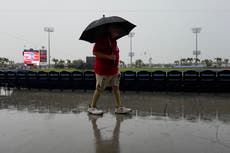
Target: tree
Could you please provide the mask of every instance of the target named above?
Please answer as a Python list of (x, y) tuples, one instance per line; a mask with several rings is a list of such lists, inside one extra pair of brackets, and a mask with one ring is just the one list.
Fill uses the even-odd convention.
[(4, 57), (0, 57), (0, 65), (1, 67), (5, 67), (7, 63), (8, 64), (9, 63), (9, 59)]
[(224, 59), (225, 67), (227, 67), (229, 62), (229, 59)]
[(186, 60), (186, 63), (190, 65), (192, 65), (193, 61), (193, 58), (189, 58), (189, 56)]
[(2, 57), (0, 57), (0, 65), (2, 66), (4, 63), (4, 61)]
[(58, 68), (64, 68), (65, 61), (61, 59), (59, 59), (59, 61), (57, 65), (55, 66)]
[(214, 62), (210, 59), (206, 59), (201, 62), (203, 63), (207, 66), (205, 67), (211, 67), (213, 63)]
[(52, 61), (53, 61), (55, 66), (58, 64), (59, 60), (55, 58), (53, 58)]
[(59, 64), (60, 64), (64, 65), (65, 63), (65, 61), (61, 59), (60, 59), (58, 63)]
[(9, 63), (9, 65), (14, 65), (16, 63), (14, 61), (10, 60)]
[(141, 59), (137, 59), (135, 62), (135, 66), (138, 67), (142, 67), (144, 64), (142, 60)]
[(66, 60), (67, 64), (70, 64), (71, 62), (71, 60), (67, 59)]
[(8, 64), (9, 63), (9, 59), (8, 58), (4, 58), (5, 64)]
[(218, 57), (214, 59), (218, 67), (221, 67), (222, 63), (222, 58)]
[(125, 68), (126, 66), (125, 62), (121, 60), (119, 61), (120, 63), (120, 67)]
[(194, 58), (195, 62), (195, 64), (196, 64), (200, 63), (200, 59), (198, 58)]
[(181, 65), (185, 65), (186, 64), (186, 60), (187, 59), (184, 58), (180, 59), (180, 61)]
[(68, 68), (70, 68), (71, 64), (71, 60), (67, 59), (66, 58), (66, 63)]
[(181, 61), (178, 60), (174, 61), (174, 63), (175, 65), (179, 65), (181, 63), (179, 62)]

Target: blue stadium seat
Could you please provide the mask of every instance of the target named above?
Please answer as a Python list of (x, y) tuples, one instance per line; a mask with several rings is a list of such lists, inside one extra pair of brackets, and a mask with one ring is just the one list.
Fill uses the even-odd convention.
[(1, 70), (0, 73), (0, 87), (5, 87), (7, 83), (6, 78), (6, 72)]
[(62, 71), (59, 73), (60, 77), (60, 88), (61, 90), (66, 89), (72, 89), (71, 85), (72, 83), (72, 81), (71, 72), (66, 71)]
[(84, 83), (83, 76), (84, 78), (83, 73), (84, 72), (78, 71), (73, 71), (71, 75), (72, 75), (72, 80), (71, 87), (72, 85), (72, 90), (79, 89), (84, 89)]
[(38, 73), (37, 71), (38, 88), (41, 89), (50, 89), (49, 84), (49, 73), (44, 71), (39, 71)]
[(151, 72), (147, 71), (138, 71), (136, 75), (137, 75), (136, 77), (137, 83), (136, 90), (139, 91), (152, 91), (152, 79)]
[(167, 91), (182, 91), (182, 73), (181, 71), (173, 70), (168, 72), (167, 73), (167, 83), (166, 81), (167, 85)]
[(17, 75), (16, 73), (17, 79), (17, 85), (16, 85), (18, 89), (23, 88), (27, 88), (28, 87), (27, 83), (28, 85), (28, 80), (27, 75), (28, 71), (26, 70), (21, 70), (17, 71)]
[(125, 90), (136, 91), (137, 87), (136, 82), (136, 72), (134, 71), (125, 71), (121, 73), (120, 88), (123, 92), (127, 91)]
[(219, 92), (230, 92), (230, 70), (222, 70), (218, 72), (217, 73), (217, 81), (216, 79), (217, 86), (216, 90)]
[(153, 71), (152, 74), (152, 90), (156, 92), (159, 91), (166, 91), (166, 73), (165, 71), (157, 70), (158, 71)]
[(208, 70), (204, 70), (200, 72), (200, 76), (198, 86), (199, 84), (199, 91), (202, 92), (215, 92), (216, 90), (216, 71)]
[(38, 88), (38, 83), (37, 72), (32, 71), (28, 71), (27, 74), (27, 85), (29, 89), (34, 88)]
[(49, 72), (48, 73), (48, 78), (49, 78), (48, 82), (48, 86), (50, 90), (55, 89), (61, 88), (60, 87), (59, 74), (60, 73), (55, 71), (51, 71)]
[(17, 80), (16, 71), (6, 71), (6, 76), (7, 86), (11, 88), (12, 88), (16, 87), (17, 83)]
[(85, 92), (87, 90), (94, 90), (95, 88), (96, 80), (95, 73), (92, 71), (86, 71), (85, 70), (83, 79), (84, 81), (84, 88)]
[(186, 70), (188, 71), (184, 71), (183, 74), (183, 91), (191, 91), (195, 92), (198, 91), (198, 86), (199, 88), (198, 84), (199, 78), (199, 72), (192, 70)]

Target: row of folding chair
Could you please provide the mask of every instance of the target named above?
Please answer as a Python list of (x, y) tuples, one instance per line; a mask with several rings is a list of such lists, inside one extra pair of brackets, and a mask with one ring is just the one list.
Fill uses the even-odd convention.
[[(200, 71), (200, 72), (192, 70), (184, 71), (185, 72), (174, 70), (168, 72), (160, 70), (151, 72), (149, 71), (126, 71), (122, 72), (121, 78), (121, 82), (120, 87), (122, 91), (132, 90), (133, 91), (195, 91), (200, 92), (205, 91), (212, 92), (221, 92), (230, 91), (229, 87), (230, 83), (230, 70), (224, 70), (218, 71), (208, 70)], [(2, 86), (22, 88), (37, 88), (41, 89), (45, 88), (52, 89), (79, 89), (90, 90), (95, 89), (95, 76), (94, 72), (90, 71), (80, 72), (82, 71), (75, 71), (71, 72), (65, 71), (57, 72), (53, 71), (47, 72), (41, 71), (37, 72), (31, 71), (0, 71), (0, 85)]]
[(0, 71), (0, 82), (1, 86), (14, 87), (21, 89), (19, 88), (27, 88), (32, 89), (30, 88), (47, 89), (51, 89), (49, 90), (56, 89), (62, 89), (60, 90), (67, 89), (73, 89), (71, 90), (78, 89), (88, 90), (95, 87), (95, 76), (94, 72), (90, 71), (85, 71), (84, 73), (80, 71), (76, 71), (72, 72), (65, 71), (57, 72), (53, 71), (47, 72), (41, 71), (37, 72), (31, 71)]
[(153, 71), (155, 72), (143, 71), (136, 72), (132, 71), (127, 71), (123, 73), (121, 81), (121, 88), (124, 92), (125, 90), (148, 91), (183, 91), (204, 92), (228, 92), (230, 91), (229, 87), (230, 83), (230, 70), (214, 71), (210, 70), (206, 70), (198, 72), (199, 71), (190, 70), (182, 72), (182, 71), (173, 70), (168, 72), (162, 71)]

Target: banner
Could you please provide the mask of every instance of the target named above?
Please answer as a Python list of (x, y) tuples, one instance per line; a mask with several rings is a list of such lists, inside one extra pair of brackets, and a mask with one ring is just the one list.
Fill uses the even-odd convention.
[(47, 62), (47, 50), (40, 50), (40, 62)]
[(38, 51), (24, 51), (24, 64), (34, 64), (32, 65), (36, 64), (34, 65), (39, 65), (40, 55)]

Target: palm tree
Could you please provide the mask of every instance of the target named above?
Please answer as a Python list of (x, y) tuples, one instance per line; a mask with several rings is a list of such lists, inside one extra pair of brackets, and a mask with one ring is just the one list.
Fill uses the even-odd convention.
[(67, 59), (66, 58), (67, 67), (70, 68), (71, 62), (71, 60)]
[(8, 58), (4, 58), (5, 64), (9, 63), (9, 59)]
[(211, 67), (213, 62), (211, 59), (206, 59), (202, 61), (203, 64), (204, 62), (207, 67)]
[(179, 62), (181, 61), (178, 60), (174, 61), (174, 63), (175, 65), (179, 65), (181, 63)]
[(4, 58), (0, 57), (0, 67), (3, 67), (3, 59)]
[(193, 61), (193, 58), (189, 58), (189, 56), (186, 60), (189, 65), (191, 65)]
[(71, 64), (71, 60), (67, 59), (66, 60), (67, 64)]
[(142, 67), (144, 63), (143, 62), (141, 59), (137, 59), (135, 62), (135, 66), (138, 67)]
[(65, 61), (61, 59), (60, 59), (58, 63), (59, 64), (60, 64), (64, 65)]
[(222, 58), (218, 57), (216, 58), (215, 59), (216, 63), (220, 68), (222, 64)]
[(195, 62), (195, 64), (196, 64), (200, 63), (200, 59), (198, 58), (194, 58)]
[(55, 64), (55, 67), (58, 68), (64, 68), (64, 65), (65, 61), (61, 59), (59, 59), (57, 64)]
[(56, 64), (60, 61), (58, 59), (54, 58), (52, 60), (54, 63), (54, 65), (58, 65)]
[(186, 60), (187, 59), (184, 58), (180, 59), (180, 61), (181, 65), (185, 65), (186, 64)]
[(229, 59), (224, 59), (225, 67), (227, 67), (229, 62)]
[(5, 67), (6, 64), (9, 63), (9, 59), (4, 57), (0, 57), (0, 65), (1, 67)]
[(121, 60), (119, 61), (120, 63), (120, 67), (125, 68), (126, 66), (125, 62)]
[(14, 61), (10, 60), (9, 61), (9, 66), (12, 67), (14, 66)]

